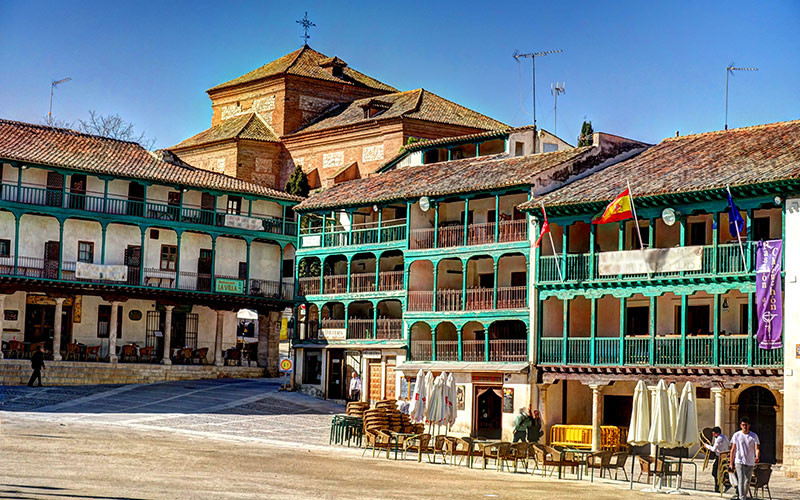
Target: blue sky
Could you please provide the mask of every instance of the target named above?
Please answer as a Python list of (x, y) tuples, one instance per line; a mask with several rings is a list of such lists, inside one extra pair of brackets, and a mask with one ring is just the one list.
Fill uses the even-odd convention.
[(537, 120), (543, 128), (553, 129), (551, 82), (566, 81), (566, 94), (558, 99), (558, 134), (573, 144), (585, 116), (599, 130), (655, 143), (667, 136), (721, 129), (724, 123), (725, 65), (758, 66), (758, 73), (740, 73), (731, 79), (729, 125), (735, 127), (800, 118), (800, 3), (794, 0), (763, 2), (726, 1), (616, 2), (414, 2), (385, 3), (313, 2), (93, 2), (0, 0), (0, 117), (39, 123), (47, 113), (50, 81), (68, 76), (73, 79), (56, 89), (54, 116), (69, 123), (86, 116), (90, 108), (103, 114), (117, 113), (156, 139), (156, 147), (167, 147), (210, 126), (210, 103), (204, 90), (240, 75), (302, 46), (296, 21), (306, 10), (317, 25), (308, 44), (322, 53), (340, 56), (352, 67), (402, 90), (422, 87), (514, 126), (531, 123), (530, 61), (515, 62), (511, 53), (561, 49), (565, 52), (537, 60)]

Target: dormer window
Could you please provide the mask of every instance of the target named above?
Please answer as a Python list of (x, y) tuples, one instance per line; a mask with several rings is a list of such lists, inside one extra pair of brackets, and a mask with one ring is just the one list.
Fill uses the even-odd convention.
[(361, 106), (363, 110), (363, 115), (364, 119), (372, 118), (376, 116), (385, 111), (391, 107), (391, 103), (375, 100), (371, 100), (365, 104)]
[(343, 78), (344, 74), (344, 69), (348, 64), (339, 58), (334, 56), (335, 57), (326, 58), (319, 62), (319, 66), (326, 70), (333, 76), (339, 78)]

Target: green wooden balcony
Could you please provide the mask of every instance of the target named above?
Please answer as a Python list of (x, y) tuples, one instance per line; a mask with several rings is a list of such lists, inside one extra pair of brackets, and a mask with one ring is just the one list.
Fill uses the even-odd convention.
[(67, 210), (71, 212), (104, 214), (116, 216), (141, 218), (162, 221), (220, 227), (234, 227), (275, 234), (294, 236), (298, 233), (296, 220), (260, 214), (232, 214), (222, 211), (186, 205), (178, 205), (155, 201), (138, 200), (112, 195), (75, 193), (34, 185), (19, 185), (15, 183), (3, 183), (0, 187), (0, 198), (5, 202)]
[(470, 224), (466, 227), (460, 222), (440, 222), (438, 229), (432, 228), (411, 229), (410, 248), (420, 250), (438, 248), (450, 248), (455, 247), (517, 242), (527, 240), (527, 221), (523, 219), (502, 221), (498, 225), (494, 222)]
[(436, 311), (448, 312), (463, 311), (483, 311), (499, 309), (522, 309), (527, 308), (527, 287), (523, 286), (509, 287), (483, 288), (479, 287), (464, 290), (458, 289), (441, 289), (436, 292), (430, 291), (408, 291), (408, 309), (410, 311), (433, 311), (435, 296)]
[(526, 339), (490, 339), (487, 344), (485, 340), (437, 340), (434, 344), (433, 340), (411, 340), (410, 345), (410, 360), (415, 361), (454, 361), (477, 362), (525, 362), (528, 358), (528, 343)]
[(302, 228), (300, 232), (300, 248), (331, 247), (364, 246), (401, 241), (406, 240), (406, 219), (385, 220), (380, 223), (354, 224), (351, 230), (335, 229), (316, 227)]
[(358, 293), (381, 292), (398, 291), (403, 289), (403, 271), (383, 271), (378, 273), (354, 273), (349, 276), (350, 287), (348, 292), (348, 275), (328, 275), (323, 278), (317, 277), (304, 277), (299, 279), (299, 296), (324, 294), (329, 295), (343, 295), (351, 293)]
[[(620, 275), (601, 275), (597, 272), (599, 258), (599, 254), (595, 253), (592, 264), (592, 254), (570, 254), (555, 256), (540, 256), (537, 283), (553, 283), (562, 281), (559, 271), (559, 265), (563, 274), (563, 282), (612, 281), (621, 279), (638, 278), (648, 276), (644, 274)], [(742, 261), (739, 244), (721, 244), (716, 246), (716, 259), (713, 245), (704, 246), (702, 256), (702, 269), (694, 271), (674, 272), (661, 272), (651, 273), (650, 277), (659, 278), (694, 277), (724, 275), (739, 275), (752, 273), (752, 262), (754, 262), (755, 242), (743, 242), (746, 258), (746, 266)]]
[(546, 365), (637, 366), (740, 366), (779, 367), (783, 365), (783, 349), (767, 350), (758, 348), (756, 339), (747, 335), (726, 335), (716, 338), (712, 335), (688, 336), (684, 339), (677, 335), (652, 337), (647, 336), (607, 337), (593, 339), (586, 337), (544, 337), (539, 339), (539, 364)]
[(402, 338), (403, 334), (403, 318), (379, 317), (375, 318), (321, 319), (318, 329), (315, 324), (310, 330), (314, 332), (313, 336), (310, 335), (306, 338), (315, 339), (319, 338), (318, 332), (321, 329), (326, 338), (330, 337), (330, 330), (344, 330), (346, 340), (398, 340)]

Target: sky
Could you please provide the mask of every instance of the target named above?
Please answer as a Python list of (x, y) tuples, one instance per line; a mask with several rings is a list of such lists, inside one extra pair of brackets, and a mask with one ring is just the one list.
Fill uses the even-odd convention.
[(168, 147), (210, 126), (211, 106), (205, 91), (299, 48), (303, 42), (297, 22), (306, 12), (315, 25), (308, 45), (329, 56), (339, 56), (352, 67), (400, 90), (423, 88), (515, 127), (531, 123), (531, 60), (514, 61), (513, 52), (564, 51), (536, 59), (537, 125), (552, 131), (555, 124), (551, 83), (565, 81), (566, 91), (558, 100), (556, 133), (574, 145), (584, 119), (591, 120), (596, 130), (654, 143), (666, 137), (720, 129), (724, 126), (726, 65), (758, 67), (758, 72), (739, 72), (729, 79), (729, 128), (800, 119), (800, 2), (796, 0), (762, 2), (728, 1), (613, 2), (537, 1), (477, 2), (473, 0), (446, 2), (288, 2), (38, 1), (0, 0), (0, 118), (39, 123), (47, 116), (51, 81), (69, 77), (73, 79), (55, 88), (53, 116), (69, 124), (88, 117), (88, 110), (119, 115), (155, 140), (155, 148)]

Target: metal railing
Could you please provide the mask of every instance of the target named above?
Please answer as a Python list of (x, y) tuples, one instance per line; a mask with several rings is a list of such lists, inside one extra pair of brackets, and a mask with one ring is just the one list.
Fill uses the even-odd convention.
[(437, 361), (458, 361), (458, 340), (437, 340), (436, 345), (436, 355)]
[(527, 361), (528, 357), (527, 348), (527, 339), (491, 339), (489, 345), (489, 361), (498, 362), (514, 362)]
[(471, 288), (466, 291), (466, 310), (476, 311), (479, 310), (493, 310), (493, 304), (494, 290), (491, 288)]
[(515, 287), (499, 287), (497, 290), (497, 309), (521, 309), (527, 307), (527, 287), (523, 286), (519, 286)]
[(485, 340), (464, 340), (462, 343), (462, 348), (463, 360), (466, 361), (476, 362), (485, 361), (486, 356), (485, 347)]
[(411, 346), (411, 359), (414, 361), (428, 361), (432, 360), (432, 340), (415, 341), (413, 340), (410, 342)]
[(528, 236), (527, 229), (527, 219), (516, 219), (518, 220), (500, 221), (498, 238), (499, 242), (514, 242), (527, 240)]

